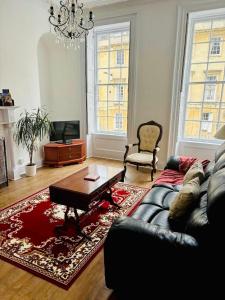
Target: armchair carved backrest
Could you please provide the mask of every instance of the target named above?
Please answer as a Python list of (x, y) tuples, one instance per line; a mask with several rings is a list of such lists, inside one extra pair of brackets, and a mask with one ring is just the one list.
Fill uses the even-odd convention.
[(158, 146), (158, 144), (162, 137), (162, 126), (156, 122), (154, 121), (149, 121), (149, 122), (141, 124), (138, 128), (137, 135), (138, 141), (138, 152), (144, 151), (145, 152), (149, 152), (153, 153), (154, 149)]

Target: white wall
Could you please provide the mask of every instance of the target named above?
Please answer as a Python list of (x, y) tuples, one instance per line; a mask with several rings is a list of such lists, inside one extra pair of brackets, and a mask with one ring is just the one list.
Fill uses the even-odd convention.
[[(41, 35), (49, 30), (47, 8), (43, 1), (31, 0), (21, 0), (17, 1), (13, 0), (1, 0), (0, 3), (0, 89), (5, 88), (9, 88), (16, 105), (20, 107), (16, 112), (17, 118), (24, 109), (30, 110), (40, 105), (40, 94), (38, 69), (37, 46)], [(16, 148), (15, 152), (16, 160), (16, 164), (14, 168), (19, 170), (28, 160), (27, 153), (22, 149)], [(39, 161), (41, 158), (38, 154), (35, 160)]]
[[(128, 122), (134, 122), (134, 127), (133, 138), (136, 134), (136, 129), (140, 123), (153, 119), (163, 125), (163, 137), (161, 143), (161, 150), (159, 154), (160, 163), (159, 166), (162, 167), (166, 164), (167, 156), (170, 120), (170, 116), (172, 93), (175, 51), (176, 42), (178, 5), (190, 5), (194, 6), (200, 3), (207, 2), (203, 0), (177, 0), (153, 1), (142, 5), (138, 0), (130, 4), (128, 3), (115, 4), (108, 7), (103, 7), (93, 10), (97, 20), (111, 18), (131, 14), (136, 14), (136, 42), (137, 46), (136, 53), (136, 60), (131, 63), (136, 64), (137, 68), (136, 77), (136, 103), (133, 107), (135, 118)], [(213, 3), (211, 7), (219, 1), (206, 1)]]
[(48, 33), (41, 37), (38, 47), (38, 52), (39, 72), (40, 82), (41, 104), (46, 106), (50, 114), (50, 118), (55, 121), (72, 120), (81, 120), (81, 126), (82, 136), (84, 136), (85, 125), (85, 121), (82, 115), (85, 104), (85, 99), (83, 99), (84, 80), (83, 75), (84, 64), (81, 63), (81, 50), (67, 49), (62, 44), (56, 44), (56, 40), (54, 34)]

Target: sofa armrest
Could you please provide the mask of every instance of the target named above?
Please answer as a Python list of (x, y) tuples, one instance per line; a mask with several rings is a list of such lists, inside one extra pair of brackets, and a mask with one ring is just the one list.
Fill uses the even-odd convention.
[(108, 288), (121, 289), (120, 282), (124, 284), (124, 280), (127, 279), (127, 284), (131, 283), (134, 274), (140, 274), (139, 278), (141, 282), (144, 280), (143, 269), (152, 270), (148, 277), (149, 281), (154, 280), (154, 276), (158, 275), (164, 270), (173, 268), (175, 272), (181, 272), (181, 269), (185, 268), (184, 264), (192, 258), (193, 258), (193, 264), (198, 252), (199, 245), (195, 238), (187, 234), (175, 232), (166, 229), (156, 225), (152, 225), (146, 222), (128, 217), (121, 217), (115, 220), (109, 231), (104, 247), (105, 274), (106, 284)]

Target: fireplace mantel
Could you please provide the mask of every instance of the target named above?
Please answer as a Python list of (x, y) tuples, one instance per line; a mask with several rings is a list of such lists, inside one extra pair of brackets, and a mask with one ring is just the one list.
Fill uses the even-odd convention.
[(17, 169), (16, 161), (16, 157), (15, 144), (13, 138), (13, 129), (15, 121), (15, 110), (20, 107), (16, 106), (0, 106), (0, 135), (4, 137), (6, 146), (7, 162), (8, 175), (9, 179), (14, 180), (19, 179), (20, 175)]

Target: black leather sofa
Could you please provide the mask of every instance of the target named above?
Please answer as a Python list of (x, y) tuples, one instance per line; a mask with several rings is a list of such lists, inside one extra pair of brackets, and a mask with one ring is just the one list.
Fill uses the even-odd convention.
[[(173, 224), (168, 219), (169, 207), (181, 187), (168, 184), (155, 185), (145, 197), (135, 213), (130, 217), (121, 217), (115, 220), (109, 231), (104, 247), (105, 279), (107, 287), (114, 290), (117, 295), (118, 299), (157, 299), (169, 294), (174, 298), (181, 299), (189, 294), (193, 296), (198, 292), (207, 294), (212, 290), (224, 290), (220, 284), (222, 277), (219, 272), (224, 272), (225, 249), (223, 245), (225, 240), (225, 142), (216, 150), (215, 161), (210, 162), (205, 169), (205, 179), (201, 186), (199, 204), (181, 224)], [(173, 156), (166, 166), (172, 168), (178, 168), (178, 158)], [(158, 294), (157, 298), (153, 297), (154, 293)], [(184, 294), (177, 293), (180, 289)]]

